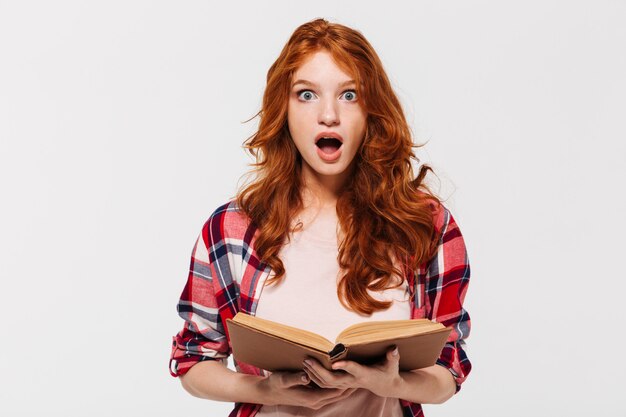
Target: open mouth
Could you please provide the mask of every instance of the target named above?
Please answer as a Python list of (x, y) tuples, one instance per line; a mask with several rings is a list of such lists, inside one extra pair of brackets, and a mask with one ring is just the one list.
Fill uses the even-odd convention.
[(327, 137), (322, 137), (316, 142), (316, 146), (325, 154), (332, 154), (338, 150), (341, 147), (342, 143), (341, 141), (335, 138), (330, 137), (326, 138)]

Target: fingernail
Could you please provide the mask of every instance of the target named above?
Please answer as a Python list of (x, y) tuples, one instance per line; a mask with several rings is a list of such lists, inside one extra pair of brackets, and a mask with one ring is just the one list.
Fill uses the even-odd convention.
[(304, 359), (304, 364), (305, 364), (309, 366), (313, 365), (312, 364), (312, 362), (310, 360), (306, 359), (305, 361)]
[(304, 373), (301, 377), (301, 380), (304, 382), (308, 382), (308, 376), (305, 374)]
[(395, 356), (397, 356), (399, 352), (398, 353), (398, 349), (397, 347), (392, 351), (392, 355)]

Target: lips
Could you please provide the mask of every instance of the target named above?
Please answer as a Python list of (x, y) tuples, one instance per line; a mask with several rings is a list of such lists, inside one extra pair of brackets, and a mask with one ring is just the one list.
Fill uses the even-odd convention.
[(317, 148), (317, 152), (320, 157), (324, 160), (328, 162), (332, 162), (338, 159), (341, 155), (343, 142), (343, 138), (338, 133), (332, 132), (322, 132), (317, 135), (315, 141)]
[(320, 139), (325, 138), (332, 138), (336, 139), (341, 143), (343, 143), (343, 139), (341, 135), (335, 132), (321, 132), (315, 137), (315, 141), (317, 145), (317, 143)]
[(322, 132), (316, 136), (315, 142), (317, 147), (324, 153), (330, 155), (337, 151), (341, 147), (343, 143), (343, 138), (338, 133), (332, 132)]

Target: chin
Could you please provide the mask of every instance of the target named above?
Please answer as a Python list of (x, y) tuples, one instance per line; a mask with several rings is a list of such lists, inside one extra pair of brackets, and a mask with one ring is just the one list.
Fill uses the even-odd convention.
[(319, 158), (316, 154), (313, 159), (313, 164), (308, 163), (304, 158), (302, 162), (307, 162), (308, 168), (313, 173), (318, 176), (329, 177), (338, 176), (344, 174), (347, 169), (350, 166), (340, 159), (334, 163), (326, 163), (322, 161), (314, 159)]
[(324, 167), (327, 169), (317, 169), (315, 170), (317, 174), (325, 176), (330, 176), (328, 177), (336, 176), (340, 175), (344, 173), (346, 169), (346, 167), (340, 167), (339, 166), (330, 168)]

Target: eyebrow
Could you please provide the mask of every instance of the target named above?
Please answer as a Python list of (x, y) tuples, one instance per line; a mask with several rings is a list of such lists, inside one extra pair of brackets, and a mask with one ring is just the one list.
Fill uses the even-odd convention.
[[(317, 87), (317, 84), (313, 82), (307, 80), (301, 79), (299, 79), (292, 84), (292, 89), (295, 85), (299, 84), (303, 84), (305, 85)], [(339, 87), (342, 87), (353, 84), (356, 84), (355, 80), (349, 80), (339, 84)]]

